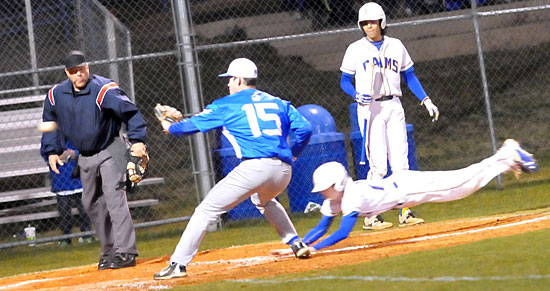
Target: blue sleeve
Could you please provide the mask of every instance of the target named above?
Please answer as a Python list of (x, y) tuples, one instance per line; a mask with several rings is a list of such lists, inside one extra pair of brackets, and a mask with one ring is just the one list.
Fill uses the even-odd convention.
[(317, 226), (316, 226), (312, 229), (304, 236), (303, 241), (306, 245), (310, 245), (316, 241), (327, 232), (330, 227), (334, 217), (328, 216), (323, 215), (321, 220)]
[(225, 112), (232, 109), (228, 108), (226, 98), (225, 98), (215, 100), (214, 102), (206, 106), (203, 111), (189, 118), (198, 130), (202, 132), (206, 132), (210, 130), (223, 127), (226, 123), (225, 118), (229, 115)]
[[(55, 154), (60, 155), (64, 150), (64, 138), (57, 130), (50, 132), (45, 132), (42, 134), (41, 143), (40, 153), (44, 160), (49, 164), (49, 155)], [(48, 141), (51, 143), (47, 144), (47, 142)]]
[(346, 73), (342, 73), (341, 81), (340, 82), (340, 86), (343, 90), (344, 92), (350, 96), (355, 100), (356, 92), (355, 85), (354, 87), (353, 81), (354, 75), (353, 75)]
[(175, 136), (190, 135), (196, 133), (200, 131), (190, 119), (185, 119), (178, 122), (172, 123), (169, 128), (169, 132), (170, 134)]
[(141, 113), (142, 112), (137, 111), (125, 122), (127, 122), (128, 134), (128, 139), (129, 139), (131, 143), (141, 142), (145, 142), (146, 140), (146, 124)]
[(428, 96), (427, 95), (415, 74), (414, 73), (414, 69), (415, 68), (411, 67), (404, 72), (400, 72), (403, 79), (410, 89), (420, 101), (424, 100), (424, 98)]
[(339, 229), (323, 240), (312, 247), (318, 250), (331, 246), (335, 244), (348, 237), (356, 222), (358, 217), (358, 212), (355, 211), (348, 215), (343, 216)]
[[(43, 157), (47, 157), (52, 154), (58, 154), (57, 142), (57, 130), (52, 132), (42, 134), (41, 145), (41, 153)], [(53, 121), (57, 122), (57, 116), (55, 111), (55, 107), (51, 104), (48, 97), (46, 97), (44, 103), (43, 115), (42, 117), (43, 121)]]
[(125, 92), (118, 88), (116, 89), (108, 90), (105, 96), (104, 100), (101, 104), (101, 108), (112, 110), (123, 122), (127, 124), (127, 132), (129, 140), (133, 143), (140, 142), (145, 142), (146, 138), (146, 124), (141, 113), (134, 103), (129, 99)]
[(302, 116), (296, 108), (292, 104), (288, 103), (287, 111), (289, 116), (290, 124), (290, 129), (294, 132), (296, 139), (295, 143), (291, 149), (292, 154), (294, 157), (298, 157), (308, 144), (312, 134), (312, 127), (310, 122)]

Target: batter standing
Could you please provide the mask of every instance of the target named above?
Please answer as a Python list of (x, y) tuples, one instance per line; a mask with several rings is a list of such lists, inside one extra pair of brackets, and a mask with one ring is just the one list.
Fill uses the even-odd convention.
[(511, 171), (518, 175), (522, 172), (531, 173), (538, 170), (538, 166), (532, 155), (527, 152), (514, 140), (508, 139), (494, 155), (478, 163), (462, 169), (450, 171), (418, 171), (408, 170), (397, 172), (382, 180), (363, 180), (353, 181), (349, 176), (344, 166), (336, 162), (325, 163), (317, 168), (313, 175), (314, 188), (311, 192), (321, 192), (325, 199), (321, 208), (322, 217), (321, 222), (304, 237), (304, 243), (311, 245), (327, 232), (334, 217), (340, 213), (344, 214), (339, 229), (325, 239), (309, 248), (312, 252), (335, 244), (348, 236), (359, 216), (372, 216), (398, 207), (410, 207), (429, 202), (444, 202), (462, 199), (474, 193), (500, 174)]
[[(364, 34), (364, 37), (350, 44), (346, 50), (340, 70), (342, 71), (341, 88), (357, 102), (357, 117), (365, 148), (365, 155), (369, 162), (370, 169), (367, 175), (367, 180), (381, 180), (387, 173), (387, 165), (388, 159), (393, 173), (408, 169), (408, 145), (404, 110), (399, 99), (402, 95), (400, 84), (402, 76), (410, 89), (427, 109), (433, 121), (437, 120), (439, 115), (438, 109), (426, 94), (414, 72), (413, 62), (406, 49), (400, 40), (385, 35), (386, 21), (386, 16), (381, 6), (373, 2), (369, 2), (361, 7), (358, 14), (358, 25)], [(363, 228), (369, 230), (376, 230), (392, 227), (391, 223), (383, 221), (382, 216), (372, 216), (365, 219)], [(408, 208), (402, 208), (399, 217), (400, 226), (419, 224), (425, 221), (420, 218), (416, 218)], [(352, 80), (355, 79), (355, 87)]]
[[(164, 129), (173, 135), (180, 136), (222, 128), (225, 136), (233, 146), (237, 158), (243, 159), (241, 163), (211, 189), (205, 198), (195, 210), (172, 256), (170, 265), (154, 275), (157, 280), (186, 276), (186, 267), (196, 254), (209, 224), (216, 221), (222, 215), (249, 197), (264, 216), (274, 227), (285, 244), (289, 244), (297, 258), (306, 258), (310, 256), (309, 250), (299, 237), (283, 206), (275, 199), (287, 186), (291, 178), (293, 161), (306, 147), (312, 132), (311, 125), (289, 102), (256, 89), (257, 67), (253, 62), (245, 58), (239, 58), (232, 61), (227, 72), (218, 76), (229, 78), (228, 85), (230, 95), (217, 99), (200, 113), (190, 118), (174, 123), (162, 122)], [(287, 141), (290, 130), (295, 134), (296, 142), (291, 149)]]

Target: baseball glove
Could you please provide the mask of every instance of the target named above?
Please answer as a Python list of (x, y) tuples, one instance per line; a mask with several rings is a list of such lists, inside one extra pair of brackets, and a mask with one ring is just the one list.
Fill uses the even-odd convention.
[(129, 160), (127, 164), (127, 175), (128, 181), (134, 184), (134, 185), (140, 182), (143, 178), (146, 173), (149, 161), (149, 156), (146, 151), (145, 155), (139, 156), (134, 155), (134, 153), (130, 153)]
[(162, 122), (165, 121), (171, 123), (179, 121), (183, 119), (182, 113), (176, 109), (170, 106), (158, 104), (154, 108), (157, 119)]

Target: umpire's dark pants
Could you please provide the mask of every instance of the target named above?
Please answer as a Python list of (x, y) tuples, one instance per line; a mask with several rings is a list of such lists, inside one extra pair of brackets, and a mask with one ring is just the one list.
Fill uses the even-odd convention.
[(115, 164), (115, 160), (108, 149), (91, 156), (80, 156), (79, 161), (81, 179), (83, 187), (82, 202), (96, 229), (97, 235), (101, 243), (102, 251), (102, 257), (110, 256), (115, 253), (125, 253), (138, 254), (136, 244), (134, 227), (126, 198), (126, 192), (123, 190), (117, 190), (119, 183), (125, 177), (125, 173)]

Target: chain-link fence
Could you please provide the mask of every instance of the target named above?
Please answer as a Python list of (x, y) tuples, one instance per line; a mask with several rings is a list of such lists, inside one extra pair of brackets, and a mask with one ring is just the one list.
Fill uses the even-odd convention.
[[(0, 66), (0, 97), (2, 102), (2, 159), (14, 162), (21, 160), (23, 150), (39, 157), (18, 172), (2, 176), (0, 182), (4, 197), (0, 206), (0, 220), (3, 224), (0, 240), (5, 246), (20, 240), (12, 237), (29, 224), (35, 226), (40, 237), (58, 235), (59, 217), (35, 220), (36, 214), (55, 211), (55, 196), (14, 195), (13, 192), (48, 188), (47, 168), (37, 153), (40, 136), (35, 129), (37, 113), (46, 90), (66, 78), (59, 63), (68, 50), (77, 48), (86, 52), (90, 59), (92, 72), (115, 79), (141, 109), (148, 124), (148, 141), (151, 157), (149, 177), (164, 178), (163, 182), (142, 186), (127, 198), (132, 201), (157, 201), (133, 209), (133, 218), (140, 227), (181, 220), (189, 216), (211, 182), (219, 180), (237, 161), (216, 132), (208, 133), (206, 141), (199, 138), (176, 138), (163, 135), (151, 109), (158, 102), (183, 109), (187, 114), (198, 113), (203, 106), (228, 93), (226, 80), (217, 77), (235, 57), (247, 57), (257, 64), (259, 71), (258, 88), (290, 101), (306, 115), (316, 119), (327, 114), (316, 115), (311, 109), (325, 110), (335, 122), (325, 137), (316, 139), (297, 162), (288, 192), (290, 211), (301, 211), (308, 201), (320, 198), (309, 194), (313, 167), (327, 160), (341, 160), (348, 164), (352, 176), (358, 176), (350, 109), (353, 100), (340, 89), (340, 66), (347, 46), (363, 36), (356, 23), (358, 10), (364, 2), (348, 0), (237, 0), (227, 1), (199, 0), (147, 1), (105, 0), (53, 1), (21, 0), (2, 4), (0, 15), (3, 43), (0, 49), (6, 57)], [(415, 141), (414, 160), (420, 170), (452, 169), (465, 166), (486, 157), (507, 137), (517, 138), (529, 150), (536, 153), (550, 150), (546, 123), (550, 37), (550, 1), (530, 1), (478, 0), (473, 7), (470, 1), (393, 1), (382, 2), (388, 19), (387, 35), (401, 39), (415, 63), (415, 72), (424, 88), (441, 112), (440, 120), (432, 124), (427, 112), (404, 83), (402, 100), (411, 134)], [(229, 219), (238, 219), (257, 215), (249, 204), (229, 213)], [(8, 217), (18, 217), (23, 220), (10, 222)], [(42, 168), (37, 173), (29, 172), (29, 168)], [(200, 80), (197, 87), (192, 80)]]

